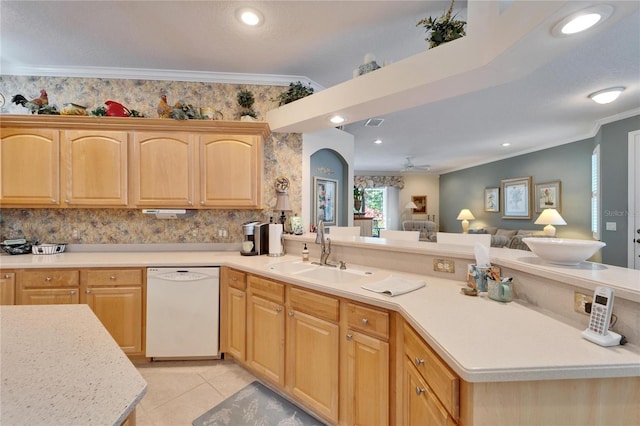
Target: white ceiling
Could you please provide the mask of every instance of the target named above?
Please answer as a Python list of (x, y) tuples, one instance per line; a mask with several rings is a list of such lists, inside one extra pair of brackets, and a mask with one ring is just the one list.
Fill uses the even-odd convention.
[[(162, 75), (171, 80), (191, 75), (216, 79), (223, 73), (246, 73), (244, 80), (286, 83), (300, 79), (312, 81), (319, 90), (350, 80), (354, 69), (362, 64), (365, 53), (374, 53), (380, 62), (396, 62), (426, 50), (425, 32), (414, 24), (423, 17), (440, 15), (448, 6), (448, 1), (107, 1), (4, 1), (0, 2), (1, 70), (3, 74), (103, 76), (126, 75), (131, 79)], [(640, 1), (608, 1), (615, 8), (610, 22), (576, 37), (569, 52), (554, 58), (518, 79), (486, 89), (476, 90), (429, 104), (379, 116), (385, 119), (380, 128), (366, 128), (362, 122), (345, 125), (344, 130), (355, 135), (355, 171), (400, 172), (408, 156), (415, 165), (430, 164), (432, 173), (436, 174), (594, 136), (598, 124), (640, 112)], [(236, 9), (249, 5), (262, 11), (266, 22), (257, 28), (243, 28), (235, 18)], [(615, 85), (628, 88), (616, 103), (598, 106), (586, 97), (589, 93)], [(558, 40), (550, 35), (550, 28), (540, 28), (538, 54)], [(577, 10), (599, 2), (570, 1), (570, 7)], [(466, 17), (466, 1), (457, 1), (461, 17)], [(384, 140), (382, 145), (371, 144), (377, 138)], [(501, 147), (502, 142), (511, 142), (511, 147)], [(502, 1), (500, 6), (507, 7), (510, 1)]]

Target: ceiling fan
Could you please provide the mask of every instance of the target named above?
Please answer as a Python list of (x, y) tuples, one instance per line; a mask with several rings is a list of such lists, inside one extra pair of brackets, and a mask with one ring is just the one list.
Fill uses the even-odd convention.
[(410, 172), (425, 171), (429, 171), (431, 167), (429, 166), (431, 165), (414, 165), (412, 161), (411, 157), (406, 157), (406, 161), (401, 170), (401, 172)]

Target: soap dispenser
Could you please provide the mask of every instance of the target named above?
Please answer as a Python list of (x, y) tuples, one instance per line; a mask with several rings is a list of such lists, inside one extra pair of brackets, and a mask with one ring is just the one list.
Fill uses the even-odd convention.
[(302, 251), (302, 261), (305, 262), (309, 261), (309, 251), (307, 247), (306, 242)]

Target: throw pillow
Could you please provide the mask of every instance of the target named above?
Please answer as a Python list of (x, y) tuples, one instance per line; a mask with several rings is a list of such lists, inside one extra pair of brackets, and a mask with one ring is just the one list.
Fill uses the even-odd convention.
[(495, 235), (498, 236), (504, 236), (510, 239), (511, 238), (516, 235), (517, 231), (517, 230), (498, 229)]

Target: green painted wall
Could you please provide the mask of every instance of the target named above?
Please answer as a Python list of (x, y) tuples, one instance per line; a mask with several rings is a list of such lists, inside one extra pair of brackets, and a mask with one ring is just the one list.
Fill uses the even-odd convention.
[[(531, 220), (517, 219), (502, 219), (502, 213), (484, 212), (484, 189), (488, 187), (500, 187), (501, 179), (532, 176), (532, 192), (535, 184), (561, 180), (561, 214), (569, 225), (556, 227), (559, 237), (591, 239), (590, 224), (590, 200), (591, 154), (596, 144), (601, 143), (602, 196), (603, 240), (607, 245), (602, 251), (602, 262), (626, 267), (627, 245), (627, 156), (628, 132), (640, 129), (640, 115), (603, 125), (595, 137), (583, 140), (446, 174), (440, 175), (440, 230), (446, 232), (461, 232), (461, 223), (455, 219), (462, 208), (470, 208), (477, 220), (471, 222), (470, 228), (475, 229), (487, 226), (496, 226), (500, 228), (541, 230), (542, 226), (533, 223), (539, 214), (533, 213)], [(616, 221), (617, 231), (604, 231), (605, 221)]]

